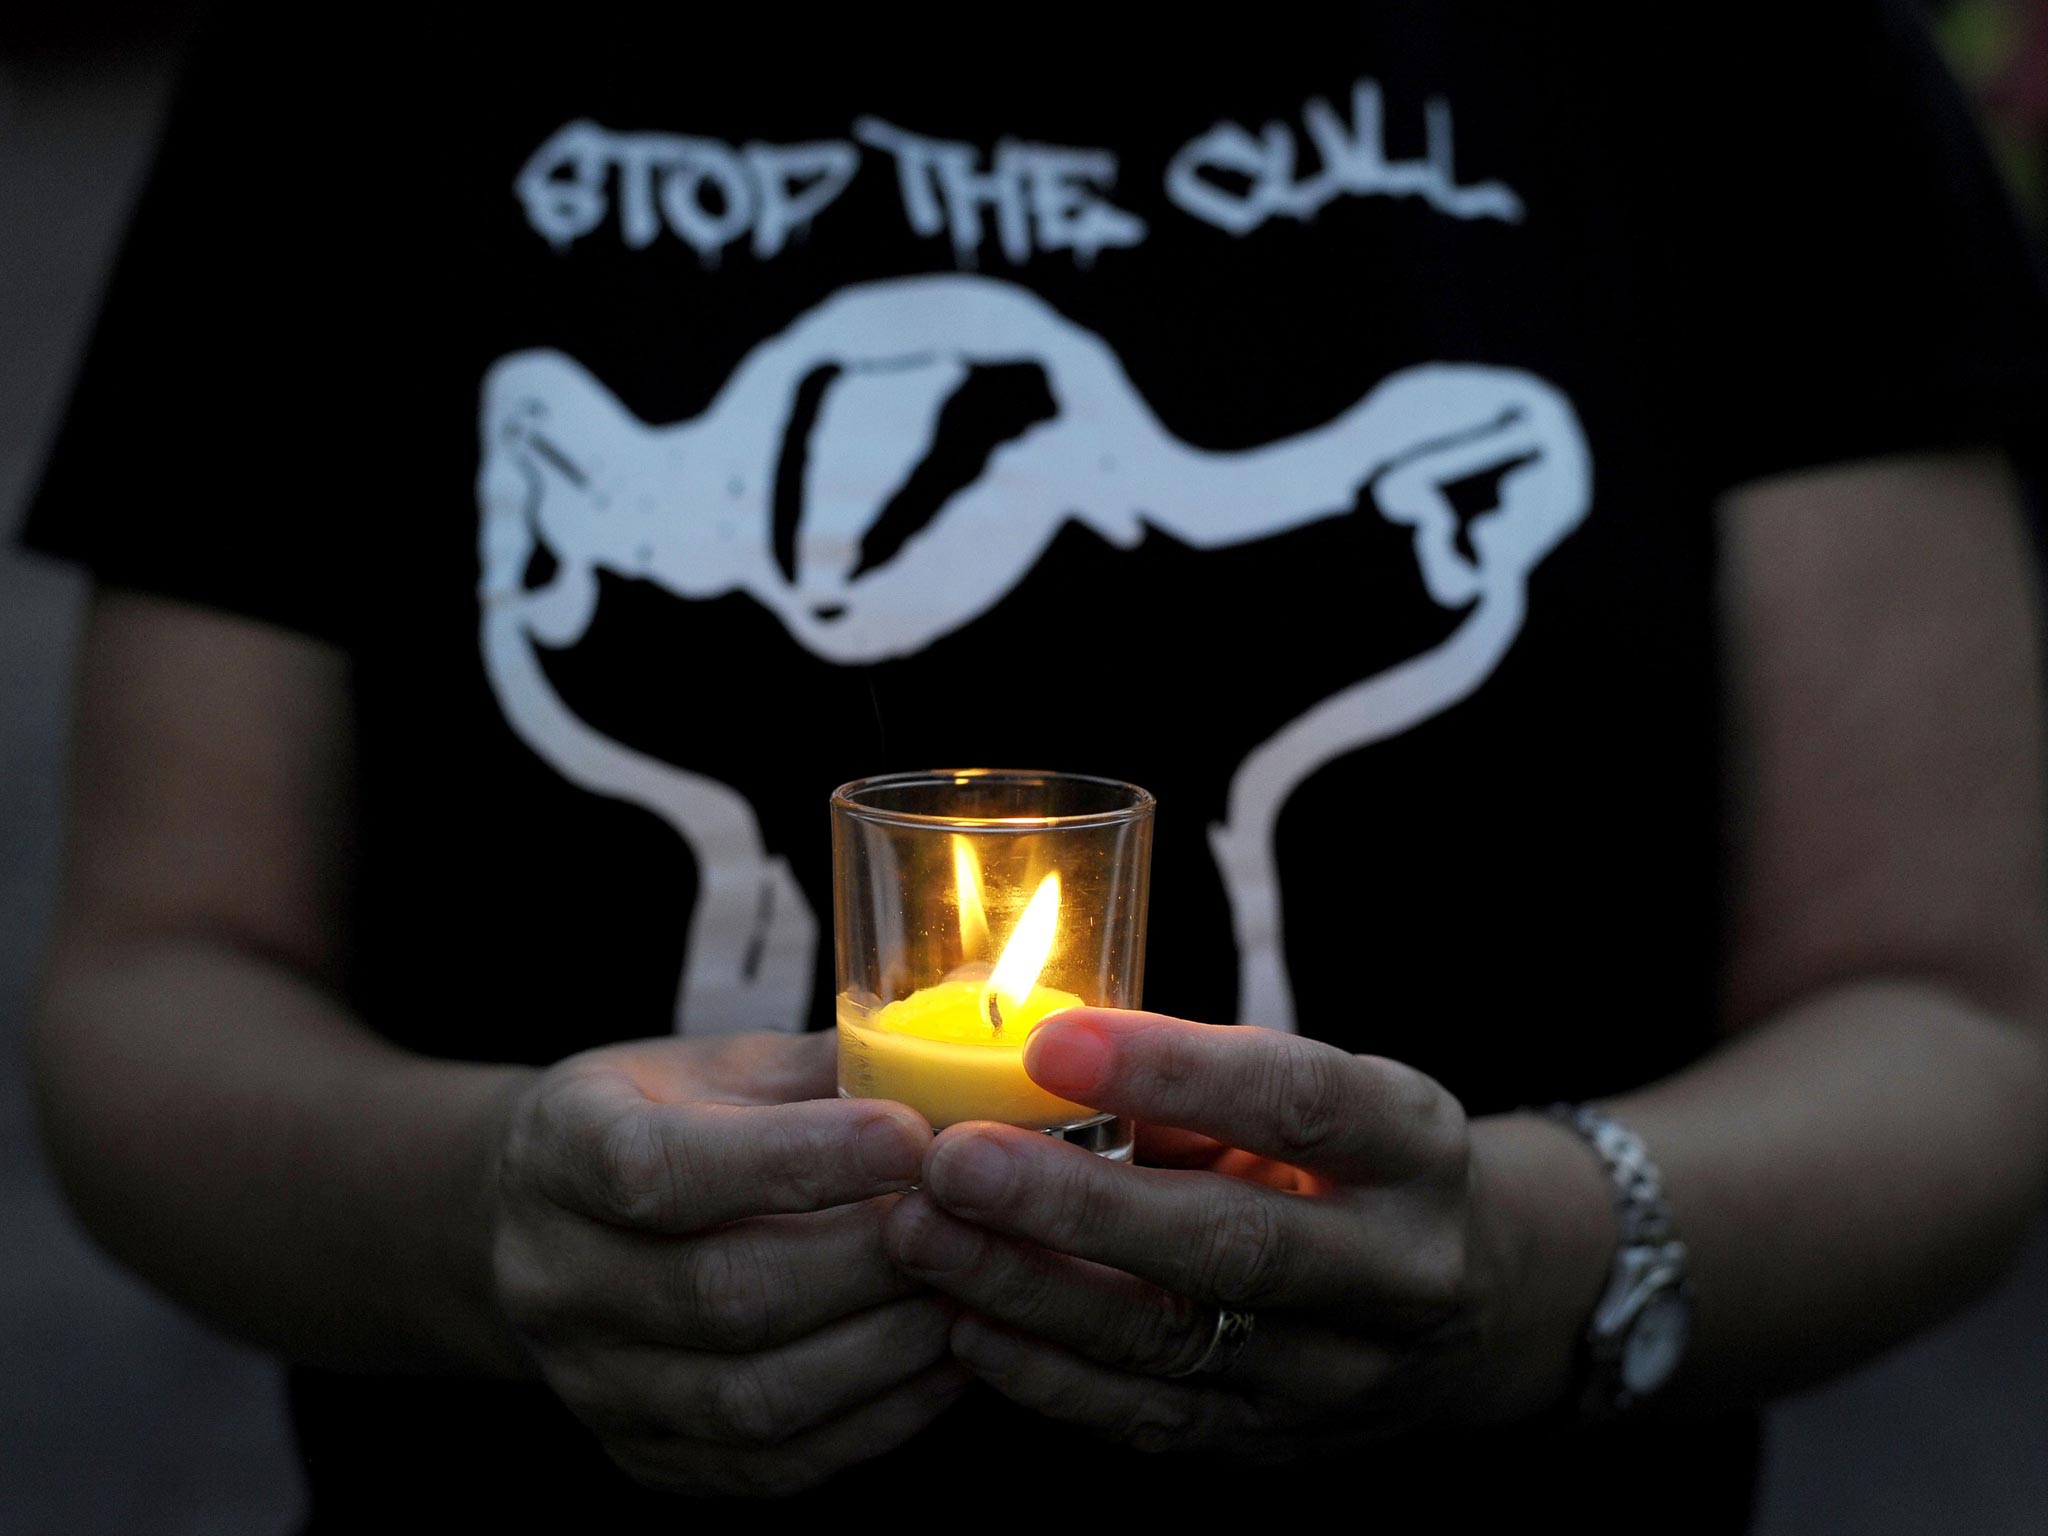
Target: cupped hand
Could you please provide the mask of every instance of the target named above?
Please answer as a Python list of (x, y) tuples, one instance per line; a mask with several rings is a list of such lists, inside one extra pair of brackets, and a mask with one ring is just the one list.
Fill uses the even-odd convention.
[[(1052, 1092), (1152, 1124), (1146, 1151), (1166, 1167), (1119, 1165), (1042, 1134), (982, 1122), (951, 1127), (929, 1149), (922, 1191), (904, 1198), (887, 1218), (888, 1249), (905, 1269), (961, 1303), (952, 1346), (974, 1373), (1020, 1404), (1147, 1450), (1185, 1449), (1272, 1460), (1341, 1448), (1426, 1423), (1500, 1420), (1538, 1411), (1564, 1390), (1570, 1336), (1531, 1336), (1514, 1294), (1520, 1254), (1459, 1102), (1430, 1078), (1403, 1065), (1264, 1029), (1199, 1025), (1148, 1014), (1078, 1009), (1042, 1023), (1026, 1050), (1027, 1071)], [(1214, 1350), (1219, 1307), (1255, 1315), (1241, 1350)], [(1591, 1198), (1602, 1198), (1588, 1158)]]
[(694, 1493), (774, 1495), (797, 1491), (906, 1440), (939, 1414), (972, 1378), (947, 1352), (953, 1307), (889, 1262), (881, 1237), (893, 1199), (916, 1180), (932, 1133), (921, 1117), (900, 1104), (839, 1100), (833, 1094), (831, 1036), (757, 1036), (707, 1041), (650, 1041), (586, 1052), (546, 1071), (511, 1108), (500, 1158), (492, 1273), (500, 1306), (544, 1377), (623, 1469), (646, 1485)]

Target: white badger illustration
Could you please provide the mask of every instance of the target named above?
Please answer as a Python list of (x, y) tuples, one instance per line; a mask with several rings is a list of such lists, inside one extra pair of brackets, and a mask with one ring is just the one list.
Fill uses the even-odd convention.
[[(1292, 1029), (1272, 831), (1293, 789), (1333, 758), (1406, 730), (1467, 696), (1489, 675), (1521, 627), (1528, 573), (1586, 515), (1591, 463), (1574, 411), (1560, 391), (1525, 371), (1438, 362), (1398, 370), (1332, 421), (1246, 452), (1205, 452), (1176, 439), (1156, 420), (1107, 344), (1020, 287), (980, 276), (931, 276), (847, 287), (752, 349), (700, 417), (666, 426), (643, 424), (571, 357), (547, 349), (510, 354), (491, 369), (483, 387), (479, 484), (483, 659), (512, 729), (571, 783), (651, 810), (685, 839), (700, 872), (675, 1020), (680, 1031), (803, 1027), (818, 925), (784, 860), (767, 852), (744, 792), (609, 740), (574, 715), (549, 684), (538, 649), (575, 646), (595, 616), (599, 571), (656, 582), (685, 601), (743, 592), (774, 615), (803, 647), (833, 664), (863, 664), (914, 653), (988, 611), (1015, 587), (1070, 518), (1122, 548), (1157, 528), (1190, 546), (1215, 550), (1350, 512), (1369, 483), (1380, 515), (1408, 528), (1427, 594), (1462, 620), (1436, 647), (1338, 691), (1255, 749), (1233, 775), (1224, 822), (1210, 830), (1240, 949), (1239, 1020)], [(884, 563), (861, 569), (863, 537), (932, 448), (941, 411), (975, 369), (1023, 363), (1040, 368), (1055, 410), (1005, 443)], [(793, 559), (776, 557), (773, 501), (801, 389), (825, 379), (804, 447)], [(1445, 487), (1499, 470), (1498, 504), (1461, 530)], [(554, 561), (545, 581), (528, 588), (528, 568), (540, 545)]]

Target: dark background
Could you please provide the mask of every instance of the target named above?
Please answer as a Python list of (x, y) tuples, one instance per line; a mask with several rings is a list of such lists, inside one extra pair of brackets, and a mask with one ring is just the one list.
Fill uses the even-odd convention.
[[(65, 1210), (36, 1146), (19, 1041), (22, 1020), (53, 904), (69, 664), (80, 618), (81, 582), (69, 571), (18, 556), (0, 540), (0, 1234), (0, 1532), (276, 1533), (290, 1526), (298, 1500), (276, 1376), (269, 1363), (196, 1325), (97, 1254)], [(54, 423), (157, 120), (189, 6), (99, 3), (62, 9), (19, 4), (0, 14), (0, 534), (11, 534)], [(1996, 1294), (1944, 1328), (1826, 1390), (1786, 1403), (1772, 1414), (1761, 1532), (2037, 1533), (2048, 1520), (2048, 1221), (2040, 1222), (2020, 1267)], [(2048, 0), (1973, 0), (1941, 9), (1942, 41), (1979, 98), (1993, 144), (2036, 226), (2048, 206)]]

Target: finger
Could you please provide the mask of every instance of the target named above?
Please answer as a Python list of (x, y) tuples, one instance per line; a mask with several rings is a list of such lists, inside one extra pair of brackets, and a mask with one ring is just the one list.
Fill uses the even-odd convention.
[(930, 1368), (890, 1392), (831, 1423), (817, 1427), (775, 1448), (747, 1449), (667, 1435), (613, 1436), (606, 1448), (627, 1472), (649, 1486), (690, 1493), (721, 1492), (756, 1498), (785, 1497), (816, 1486), (843, 1469), (891, 1451), (911, 1439), (944, 1413), (972, 1383), (972, 1374), (956, 1361), (948, 1360)]
[(1147, 1452), (1196, 1451), (1212, 1447), (1227, 1449), (1232, 1458), (1295, 1464), (1320, 1443), (1355, 1448), (1361, 1438), (1382, 1438), (1413, 1426), (1414, 1417), (1399, 1400), (1389, 1404), (1384, 1386), (1394, 1375), (1386, 1359), (1351, 1392), (1320, 1404), (1287, 1397), (1254, 1397), (1202, 1379), (1173, 1382), (1118, 1370), (1078, 1357), (1053, 1345), (966, 1315), (953, 1326), (953, 1352), (976, 1376), (1019, 1405)]
[(1137, 1161), (1143, 1166), (1206, 1170), (1292, 1192), (1310, 1193), (1318, 1187), (1315, 1177), (1288, 1163), (1227, 1146), (1198, 1132), (1140, 1123), (1136, 1138)]
[(790, 1344), (756, 1354), (728, 1355), (646, 1348), (600, 1352), (588, 1376), (568, 1378), (556, 1388), (592, 1423), (663, 1428), (695, 1438), (737, 1447), (773, 1447), (869, 1403), (944, 1360), (949, 1351), (948, 1333), (955, 1310), (948, 1301), (928, 1295), (895, 1302), (837, 1322)]
[[(1163, 1378), (1194, 1369), (1209, 1352), (1216, 1333), (1217, 1311), (1124, 1272), (999, 1236), (949, 1216), (921, 1194), (911, 1194), (898, 1203), (887, 1221), (888, 1246), (899, 1262), (972, 1313), (1119, 1370)], [(1227, 1386), (1233, 1391), (1276, 1395), (1302, 1405), (1346, 1402), (1385, 1372), (1386, 1353), (1372, 1345), (1283, 1317), (1262, 1320), (1229, 1367)]]
[(1177, 1127), (1142, 1123), (1137, 1127), (1136, 1146), (1138, 1158), (1144, 1165), (1188, 1168), (1209, 1166), (1225, 1149), (1223, 1144), (1211, 1137)]
[(1044, 1416), (1082, 1427), (1143, 1452), (1185, 1451), (1225, 1443), (1238, 1450), (1245, 1441), (1252, 1417), (1243, 1399), (1207, 1386), (1134, 1375), (1085, 1360), (1057, 1347), (1003, 1330), (971, 1317), (962, 1317), (953, 1329), (953, 1352), (974, 1374), (1013, 1401)]
[(1203, 1331), (1207, 1308), (1127, 1273), (998, 1236), (947, 1214), (925, 1195), (904, 1196), (886, 1224), (889, 1251), (905, 1268), (971, 1310), (1111, 1365), (1164, 1375), (1193, 1365), (1201, 1350), (1189, 1343)]
[(602, 1048), (604, 1060), (591, 1068), (626, 1075), (645, 1098), (665, 1102), (704, 1100), (737, 1104), (771, 1104), (833, 1097), (836, 1092), (836, 1036), (825, 1032), (796, 1034), (768, 1031), (751, 1031), (723, 1037), (653, 1038)]
[(1032, 1032), (1025, 1051), (1026, 1069), (1047, 1090), (1119, 1114), (1200, 1132), (1233, 1146), (1352, 1183), (1398, 1180), (1462, 1157), (1465, 1119), (1456, 1100), (1425, 1074), (1383, 1058), (1352, 1055), (1324, 1043), (1257, 1027), (1201, 1025), (1153, 1014), (1077, 1008), (1045, 1020)]
[(729, 1352), (749, 1352), (773, 1347), (915, 1292), (917, 1286), (891, 1261), (883, 1239), (883, 1224), (892, 1196), (819, 1212), (757, 1218), (708, 1232), (666, 1263), (667, 1296), (679, 1332), (667, 1342)]
[(915, 1111), (886, 1101), (832, 1100), (758, 1106), (650, 1101), (624, 1074), (596, 1073), (566, 1078), (537, 1097), (520, 1131), (516, 1155), (551, 1200), (593, 1219), (653, 1232), (686, 1233), (752, 1215), (820, 1209), (907, 1188), (914, 1182), (931, 1130)]
[(831, 1032), (820, 1031), (794, 1035), (768, 1032), (745, 1033), (722, 1040), (698, 1063), (705, 1089), (694, 1095), (673, 1095), (668, 1097), (708, 1097), (734, 1103), (763, 1104), (834, 1098), (837, 1091), (837, 1036)]
[(926, 1162), (925, 1188), (939, 1205), (970, 1222), (1049, 1248), (1130, 1272), (1196, 1301), (1252, 1310), (1275, 1306), (1300, 1309), (1353, 1301), (1376, 1284), (1397, 1284), (1405, 1277), (1396, 1256), (1381, 1252), (1368, 1226), (1346, 1203), (1302, 1197), (1210, 1173), (1136, 1168), (1114, 1163), (1050, 1137), (995, 1124), (967, 1122), (940, 1133)]
[(739, 1453), (739, 1474), (778, 1496), (813, 1488), (841, 1470), (894, 1450), (925, 1429), (959, 1398), (974, 1378), (959, 1362), (948, 1360), (932, 1368), (894, 1392), (771, 1452)]
[(812, 1213), (754, 1218), (717, 1228), (685, 1242), (574, 1219), (573, 1231), (552, 1224), (507, 1240), (518, 1248), (500, 1256), (499, 1279), (501, 1299), (516, 1326), (529, 1337), (544, 1342), (601, 1341), (735, 1352), (761, 1351), (921, 1288), (890, 1259), (882, 1239), (883, 1219), (892, 1196)]

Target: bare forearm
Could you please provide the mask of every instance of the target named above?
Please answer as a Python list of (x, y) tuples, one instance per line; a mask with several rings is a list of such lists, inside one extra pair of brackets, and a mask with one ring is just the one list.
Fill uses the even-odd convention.
[(1699, 1290), (1693, 1364), (1674, 1385), (1674, 1397), (1751, 1397), (1812, 1382), (1895, 1343), (1983, 1290), (2002, 1272), (2037, 1209), (2048, 1155), (2048, 1075), (2038, 1041), (2020, 1028), (1931, 987), (1874, 982), (1822, 994), (1680, 1077), (1610, 1106), (1655, 1148), (1681, 1229), (1690, 1243)]
[[(1793, 1008), (1674, 1078), (1601, 1106), (1643, 1136), (1658, 1164), (1697, 1282), (1695, 1330), (1686, 1365), (1661, 1400), (1679, 1410), (1755, 1402), (1854, 1365), (1954, 1309), (1997, 1278), (2037, 1210), (2048, 1157), (2048, 1065), (2030, 1033), (1931, 986), (1875, 981), (1833, 990)], [(1548, 1315), (1523, 1333), (1547, 1369), (1568, 1356), (1565, 1343), (1587, 1318), (1615, 1238), (1603, 1181), (1592, 1156), (1561, 1130), (1506, 1117), (1474, 1127), (1481, 1164), (1520, 1156), (1525, 1170), (1505, 1179), (1536, 1280), (1526, 1301)]]
[(44, 1133), (66, 1187), (87, 1225), (115, 1256), (215, 1323), (296, 1359), (346, 1368), (513, 1374), (525, 1364), (488, 1300), (488, 1199), (499, 1117), (527, 1070), (432, 1061), (407, 1054), (374, 1037), (321, 991), (260, 958), (191, 940), (60, 949), (33, 1036)]

